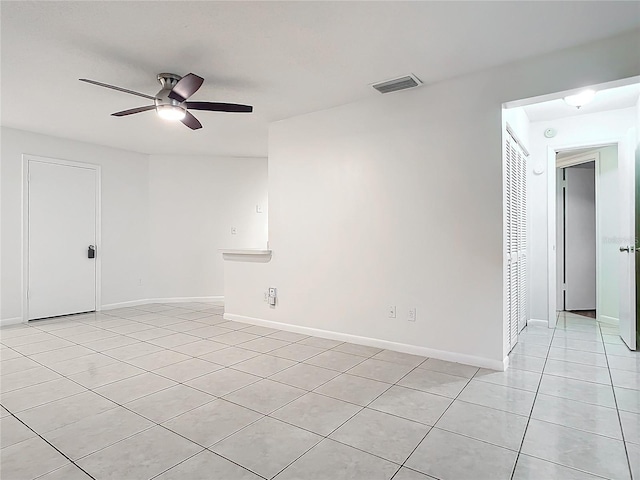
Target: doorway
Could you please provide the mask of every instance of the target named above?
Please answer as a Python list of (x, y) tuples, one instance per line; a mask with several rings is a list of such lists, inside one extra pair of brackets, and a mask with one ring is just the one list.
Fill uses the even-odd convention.
[[(597, 266), (596, 199), (596, 162), (588, 157), (584, 161), (563, 167), (559, 167), (556, 175), (557, 187), (557, 258), (557, 309), (596, 319), (597, 315), (597, 280), (598, 270)], [(571, 152), (557, 152), (556, 159), (561, 164), (572, 158)]]
[(32, 156), (24, 156), (25, 191), (24, 200), (25, 251), (23, 268), (25, 292), (23, 310), (24, 320), (32, 320), (97, 310), (99, 305), (100, 253), (100, 166)]
[(570, 312), (596, 320), (607, 329), (607, 333), (618, 335), (620, 292), (617, 243), (620, 229), (619, 207), (621, 200), (619, 192), (618, 144), (569, 150), (558, 150), (556, 154), (556, 280), (556, 309), (561, 312)]
[[(603, 161), (596, 170), (596, 193), (597, 203), (596, 226), (599, 230), (596, 246), (596, 311), (601, 331), (621, 338), (631, 351), (636, 349), (636, 336), (640, 339), (639, 280), (640, 263), (636, 261), (640, 247), (637, 243), (640, 221), (636, 219), (640, 206), (640, 174), (639, 126), (640, 100), (640, 76), (602, 84), (589, 86), (596, 93), (591, 102), (577, 107), (568, 103), (564, 98), (583, 90), (576, 89), (533, 98), (504, 103), (503, 122), (511, 124), (525, 141), (531, 152), (531, 168), (528, 175), (529, 221), (530, 286), (529, 294), (532, 321), (543, 322), (551, 328), (557, 327), (558, 311), (565, 308), (563, 301), (559, 301), (558, 288), (557, 186), (556, 179), (558, 175), (557, 153), (570, 150), (575, 156), (590, 149), (611, 148), (615, 151), (612, 169), (606, 169)], [(607, 282), (600, 281), (602, 274), (609, 277)], [(504, 338), (508, 336), (505, 319)], [(603, 216), (600, 210), (609, 212)], [(605, 194), (607, 188), (612, 195)], [(601, 329), (605, 323), (607, 331)]]

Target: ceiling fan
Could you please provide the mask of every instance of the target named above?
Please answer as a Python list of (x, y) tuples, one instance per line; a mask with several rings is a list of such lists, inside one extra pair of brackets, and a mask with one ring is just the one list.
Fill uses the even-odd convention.
[(204, 81), (203, 77), (190, 73), (183, 77), (170, 73), (159, 73), (156, 78), (163, 88), (154, 96), (148, 95), (127, 89), (87, 79), (78, 79), (81, 81), (149, 99), (154, 101), (153, 105), (144, 106), (114, 113), (111, 115), (120, 117), (156, 109), (155, 110), (160, 117), (167, 120), (180, 121), (185, 125), (193, 130), (202, 128), (202, 124), (188, 110), (197, 110), (242, 113), (251, 113), (254, 109), (249, 105), (200, 101), (194, 102), (187, 101), (201, 86)]

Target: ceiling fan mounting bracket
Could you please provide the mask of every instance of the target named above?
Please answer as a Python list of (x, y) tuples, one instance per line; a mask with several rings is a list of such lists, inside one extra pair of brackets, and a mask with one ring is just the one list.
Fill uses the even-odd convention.
[(161, 85), (163, 89), (171, 90), (178, 82), (183, 78), (179, 75), (171, 73), (161, 73), (156, 76), (158, 81)]

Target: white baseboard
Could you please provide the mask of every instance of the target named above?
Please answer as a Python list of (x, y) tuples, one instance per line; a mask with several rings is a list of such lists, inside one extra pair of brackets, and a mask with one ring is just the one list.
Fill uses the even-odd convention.
[(177, 297), (155, 298), (144, 299), (110, 304), (102, 305), (101, 310), (109, 310), (127, 307), (133, 307), (153, 303), (178, 303), (201, 302), (211, 302), (224, 301), (224, 296), (209, 296), (205, 297)]
[(224, 296), (207, 296), (205, 297), (182, 297), (160, 298), (155, 298), (147, 300), (147, 303), (178, 303), (201, 302), (205, 302), (205, 303), (217, 301), (224, 301)]
[(106, 310), (110, 310), (127, 307), (133, 307), (149, 303), (151, 302), (147, 299), (143, 299), (139, 300), (129, 301), (109, 304), (103, 304), (98, 311)]
[(439, 350), (407, 344), (337, 332), (277, 322), (263, 319), (228, 313), (224, 313), (224, 320), (236, 321), (298, 333), (374, 347), (449, 361), (495, 370), (504, 371), (508, 365), (508, 357), (501, 361), (480, 357)]
[(508, 369), (509, 363), (509, 356), (507, 355), (503, 360), (503, 366), (502, 371), (506, 371)]
[(20, 317), (14, 317), (12, 318), (1, 319), (0, 322), (0, 326), (5, 326), (18, 324), (23, 323), (22, 318)]
[(605, 315), (598, 315), (598, 320), (600, 323), (609, 324), (613, 326), (618, 326), (619, 324), (619, 319), (617, 318)]
[[(103, 305), (95, 311), (110, 310), (128, 307), (133, 307), (153, 303), (170, 303), (209, 302), (224, 302), (224, 296), (207, 296), (205, 297), (178, 297), (156, 298), (144, 299), (108, 304)], [(0, 326), (12, 325), (22, 323), (22, 317), (13, 317), (15, 318), (0, 319)]]
[(529, 319), (527, 323), (529, 325), (542, 326), (546, 326), (550, 328), (549, 326), (549, 322), (547, 320), (539, 319), (535, 319), (531, 318), (533, 319)]

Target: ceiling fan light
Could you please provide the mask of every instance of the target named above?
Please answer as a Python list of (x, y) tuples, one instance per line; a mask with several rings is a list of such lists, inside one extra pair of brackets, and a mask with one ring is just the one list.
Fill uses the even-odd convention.
[(588, 103), (592, 101), (596, 93), (594, 90), (589, 89), (580, 92), (576, 94), (564, 97), (564, 101), (569, 105), (574, 107), (579, 108)]
[(160, 105), (156, 107), (156, 109), (158, 114), (162, 119), (170, 121), (179, 121), (184, 119), (186, 115), (186, 110), (178, 106), (172, 105)]

